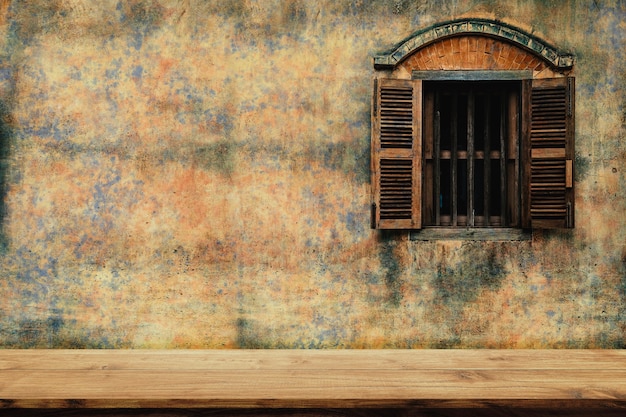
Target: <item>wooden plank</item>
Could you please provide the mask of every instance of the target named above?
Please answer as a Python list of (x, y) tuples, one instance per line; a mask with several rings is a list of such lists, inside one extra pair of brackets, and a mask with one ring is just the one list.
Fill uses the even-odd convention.
[(428, 160), (433, 159), (434, 133), (434, 113), (435, 109), (434, 94), (432, 90), (424, 91), (423, 122), (423, 153), (424, 159)]
[(371, 102), (371, 113), (370, 117), (371, 125), (370, 164), (370, 172), (372, 188), (371, 202), (372, 212), (371, 225), (373, 229), (377, 228), (380, 221), (377, 208), (379, 203), (379, 198), (380, 194), (379, 187), (379, 178), (380, 174), (379, 167), (379, 158), (378, 154), (380, 147), (380, 130), (379, 105), (379, 80), (375, 77), (372, 84), (373, 92)]
[(475, 134), (474, 129), (475, 123), (474, 119), (475, 115), (475, 99), (473, 91), (468, 94), (467, 111), (467, 152), (468, 156), (467, 165), (467, 208), (466, 210), (469, 221), (466, 223), (471, 227), (475, 226), (474, 211), (474, 175), (475, 171), (474, 162), (474, 146)]
[[(0, 376), (3, 371), (58, 370), (193, 370), (204, 371), (208, 370), (283, 369), (376, 369), (382, 367), (389, 370), (434, 369), (585, 369), (589, 370), (600, 369), (609, 370), (626, 365), (626, 350), (505, 350), (477, 349), (443, 350), (438, 349), (410, 350), (383, 349), (379, 350), (90, 350), (57, 349), (51, 350), (30, 349), (21, 350), (0, 350)], [(498, 229), (483, 229), (487, 231)]]
[[(526, 241), (532, 239), (532, 234), (522, 229), (506, 228), (461, 228), (430, 227), (410, 233), (410, 240), (417, 240), (431, 241), (442, 240), (479, 241)], [(494, 224), (499, 223), (495, 221), (494, 216), (490, 217), (489, 221)]]
[(521, 219), (522, 227), (527, 228), (531, 228), (530, 203), (531, 163), (531, 131), (530, 127), (532, 114), (531, 105), (532, 84), (530, 80), (526, 80), (522, 82), (521, 115), (521, 143), (520, 156), (522, 165), (521, 168), (521, 186), (522, 190), (521, 195)]
[(452, 109), (451, 118), (451, 163), (451, 184), (450, 188), (451, 196), (451, 206), (452, 226), (458, 226), (458, 182), (457, 178), (458, 172), (458, 157), (457, 153), (458, 145), (458, 94), (454, 93), (452, 95), (451, 111)]
[(484, 128), (484, 134), (483, 141), (485, 158), (483, 164), (483, 215), (485, 219), (485, 225), (489, 225), (489, 219), (490, 213), (489, 209), (490, 197), (490, 189), (491, 151), (490, 146), (491, 136), (490, 127), (491, 119), (490, 121), (491, 105), (491, 95), (487, 94), (485, 97)]
[(422, 201), (423, 213), (422, 218), (425, 224), (432, 224), (434, 217), (434, 160), (434, 145), (435, 109), (434, 92), (429, 89), (424, 89), (423, 124), (423, 151), (424, 171), (422, 189)]
[(277, 407), (443, 407), (484, 407), (488, 405), (517, 405), (551, 407), (560, 402), (570, 401), (585, 406), (626, 407), (626, 351), (457, 350), (263, 351), (71, 351), (7, 350), (0, 352), (0, 407), (7, 407)]
[(434, 183), (433, 160), (426, 160), (424, 168), (423, 189), (423, 220), (427, 225), (431, 225), (433, 221), (434, 217)]
[(532, 78), (532, 71), (528, 70), (504, 70), (500, 71), (484, 70), (452, 70), (428, 71), (414, 70), (412, 73), (412, 79), (416, 79), (432, 81), (483, 81), (506, 80), (523, 80)]
[(500, 183), (500, 210), (501, 226), (508, 226), (507, 209), (507, 169), (506, 165), (507, 155), (507, 144), (508, 138), (506, 134), (505, 103), (505, 98), (503, 94), (499, 95), (500, 115), (500, 130), (499, 134), (500, 140), (500, 176), (501, 174)]
[[(494, 411), (502, 411), (496, 416), (551, 416), (590, 416), (609, 416), (623, 417), (626, 404), (624, 400), (607, 398), (599, 399), (578, 399), (574, 398), (549, 400), (529, 398), (501, 400), (488, 399), (482, 400), (460, 399), (452, 400), (432, 399), (403, 401), (399, 400), (351, 399), (327, 401), (321, 400), (288, 400), (278, 399), (257, 400), (245, 399), (237, 401), (217, 399), (213, 400), (197, 400), (193, 399), (171, 400), (154, 399), (138, 400), (129, 399), (49, 400), (24, 399), (5, 405), (0, 404), (3, 416), (12, 415), (24, 417), (24, 409), (36, 409), (35, 417), (40, 417), (50, 408), (54, 417), (67, 415), (58, 409), (74, 410), (71, 416), (84, 416), (80, 409), (90, 409), (89, 416), (96, 415), (90, 411), (97, 408), (99, 413), (106, 409), (129, 410), (147, 409), (146, 415), (162, 417), (176, 415), (171, 413), (178, 412), (185, 417), (201, 415), (214, 416), (213, 410), (227, 409), (226, 415), (232, 417), (236, 411), (251, 410), (243, 415), (258, 416), (256, 410), (263, 409), (267, 415), (295, 415), (290, 413), (284, 414), (279, 412), (288, 409), (302, 411), (314, 409), (334, 409), (330, 413), (322, 415), (336, 416), (351, 415), (362, 416), (362, 414), (337, 410), (354, 409), (369, 409), (375, 417), (404, 415), (413, 416), (436, 416), (441, 417), (449, 415), (456, 417), (467, 416), (492, 416)], [(393, 409), (390, 414), (382, 414), (375, 412), (381, 408)], [(19, 409), (19, 414), (6, 413), (8, 408)], [(194, 412), (190, 413), (189, 409), (205, 409), (202, 414)], [(421, 414), (419, 410), (430, 410), (429, 414)], [(167, 410), (167, 414), (161, 413), (159, 409)], [(408, 414), (399, 414), (405, 409)], [(442, 413), (443, 409), (452, 414)], [(114, 416), (125, 415), (118, 412)]]
[(569, 188), (573, 187), (573, 161), (570, 159), (566, 160), (565, 182), (565, 187)]
[[(308, 401), (319, 406), (331, 406), (342, 400), (392, 400), (402, 404), (412, 400), (445, 400), (451, 398), (465, 400), (507, 400), (531, 398), (558, 399), (626, 399), (626, 393), (616, 387), (625, 382), (626, 370), (558, 370), (559, 375), (555, 378), (556, 371), (540, 369), (494, 370), (490, 369), (468, 370), (388, 370), (384, 369), (308, 370), (305, 379), (297, 369), (285, 370), (265, 370), (261, 375), (253, 370), (204, 371), (104, 370), (80, 371), (5, 371), (7, 381), (3, 385), (2, 393), (4, 398), (17, 399), (52, 399), (56, 398), (129, 400), (172, 399), (212, 400), (217, 398), (237, 404), (269, 400)], [(457, 390), (453, 395), (449, 390)]]
[(423, 102), (423, 84), (421, 80), (415, 80), (413, 83), (414, 89), (412, 106), (413, 112), (412, 123), (413, 137), (412, 141), (413, 171), (412, 182), (413, 186), (412, 195), (412, 208), (411, 229), (420, 229), (422, 226), (422, 164), (423, 140), (422, 136)]
[(566, 157), (569, 162), (567, 166), (569, 170), (567, 173), (568, 182), (566, 185), (567, 215), (567, 223), (566, 227), (571, 228), (575, 227), (575, 208), (574, 171), (573, 161), (575, 154), (575, 83), (575, 78), (568, 76), (567, 83), (567, 123), (566, 146)]
[(534, 159), (561, 159), (565, 158), (566, 154), (565, 148), (533, 148), (531, 152), (531, 157)]
[(520, 205), (518, 201), (518, 197), (520, 190), (520, 157), (519, 152), (520, 148), (519, 111), (519, 94), (516, 90), (508, 92), (508, 150), (508, 177), (509, 181), (508, 188), (510, 192), (508, 205), (512, 216), (509, 220), (509, 226), (516, 227), (520, 226)]
[[(434, 157), (434, 193), (435, 199), (434, 203), (435, 207), (435, 225), (441, 225), (441, 162), (440, 158), (441, 144), (441, 114), (438, 108), (435, 113), (434, 142), (435, 140), (434, 146), (435, 150)], [(439, 95), (436, 96), (436, 107), (439, 102)]]
[[(380, 407), (372, 408), (356, 407), (348, 409), (303, 408), (271, 409), (254, 407), (241, 409), (223, 408), (199, 409), (191, 410), (183, 409), (149, 410), (126, 408), (114, 408), (94, 410), (89, 410), (89, 416), (106, 417), (133, 417), (137, 416), (166, 417), (273, 417), (277, 416), (286, 417), (352, 417), (463, 417), (467, 416), (478, 417), (586, 417), (592, 416), (613, 417), (623, 417), (624, 410), (619, 408), (614, 409), (604, 408), (574, 408), (566, 402), (562, 402), (561, 407), (555, 410), (556, 406), (552, 409), (511, 407), (486, 404), (481, 410), (473, 409), (430, 407), (423, 405), (418, 408), (408, 408), (404, 409)], [(77, 409), (49, 410), (36, 409), (38, 410), (19, 410), (7, 415), (19, 417), (84, 417), (84, 410)]]

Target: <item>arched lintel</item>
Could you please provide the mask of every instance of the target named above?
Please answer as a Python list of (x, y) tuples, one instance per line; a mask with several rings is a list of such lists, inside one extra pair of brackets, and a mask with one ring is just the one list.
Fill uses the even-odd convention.
[(376, 69), (386, 70), (394, 69), (396, 65), (416, 51), (427, 45), (448, 37), (470, 34), (489, 36), (501, 39), (519, 46), (542, 58), (553, 66), (559, 69), (571, 68), (574, 64), (574, 55), (560, 51), (539, 38), (518, 28), (496, 20), (480, 19), (461, 19), (438, 24), (417, 32), (398, 44), (391, 50), (383, 54), (374, 57), (374, 65)]

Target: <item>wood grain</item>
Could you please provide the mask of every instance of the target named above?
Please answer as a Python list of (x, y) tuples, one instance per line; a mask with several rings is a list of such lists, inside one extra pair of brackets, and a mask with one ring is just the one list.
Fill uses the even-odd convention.
[(98, 408), (322, 408), (377, 407), (483, 408), (496, 406), (541, 408), (561, 406), (591, 408), (595, 407), (626, 408), (626, 351), (611, 350), (251, 350), (137, 351), (133, 350), (0, 350), (0, 407), (53, 408), (75, 407)]

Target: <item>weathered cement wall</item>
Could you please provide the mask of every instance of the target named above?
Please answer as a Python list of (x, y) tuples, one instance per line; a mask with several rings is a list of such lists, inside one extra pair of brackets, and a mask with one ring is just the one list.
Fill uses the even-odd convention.
[[(626, 3), (620, 0), (305, 1), (301, 0), (158, 1), (0, 0), (2, 40), (0, 83), (2, 214), (0, 292), (0, 347), (324, 348), (403, 347), (590, 347), (615, 348), (626, 347), (626, 92)], [(576, 55), (577, 225), (573, 231), (535, 233), (532, 242), (412, 242), (403, 234), (370, 231), (369, 141), (372, 56), (425, 26), (463, 16), (498, 18), (531, 32)]]

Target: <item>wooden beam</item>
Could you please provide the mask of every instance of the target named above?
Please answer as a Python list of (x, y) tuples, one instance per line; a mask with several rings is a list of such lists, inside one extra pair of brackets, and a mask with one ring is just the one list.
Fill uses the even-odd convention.
[(618, 350), (186, 350), (165, 351), (150, 350), (0, 350), (0, 407), (5, 408), (344, 408), (356, 407), (415, 408), (477, 408), (500, 407), (550, 408), (609, 408), (626, 410), (626, 351)]
[(528, 230), (513, 228), (496, 227), (472, 228), (428, 227), (427, 227), (417, 231), (411, 231), (409, 236), (412, 241), (460, 240), (469, 241), (528, 241), (532, 240), (532, 233)]
[(532, 71), (522, 70), (507, 70), (503, 71), (493, 70), (454, 70), (428, 71), (414, 70), (412, 73), (412, 79), (416, 79), (432, 81), (488, 81), (523, 80), (532, 78)]

